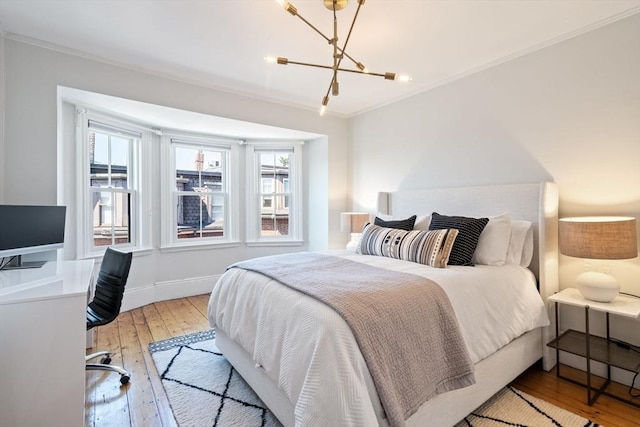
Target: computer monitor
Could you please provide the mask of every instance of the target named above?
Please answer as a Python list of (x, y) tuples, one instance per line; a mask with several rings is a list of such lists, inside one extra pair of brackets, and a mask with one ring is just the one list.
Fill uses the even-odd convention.
[[(0, 265), (3, 269), (22, 268), (37, 268), (43, 266), (47, 261), (22, 262), (22, 255), (53, 250), (62, 248), (64, 243), (65, 218), (66, 206), (18, 205), (0, 205), (0, 257), (3, 261)], [(10, 263), (6, 261), (6, 257), (13, 257)]]

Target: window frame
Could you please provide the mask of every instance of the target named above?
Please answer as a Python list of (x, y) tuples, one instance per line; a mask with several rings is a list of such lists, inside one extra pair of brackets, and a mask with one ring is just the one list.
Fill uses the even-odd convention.
[[(303, 141), (285, 141), (281, 142), (267, 141), (251, 141), (246, 143), (246, 176), (247, 182), (245, 187), (247, 192), (246, 246), (296, 246), (304, 244), (303, 227), (304, 218), (303, 213), (304, 194), (302, 186), (303, 172), (302, 153)], [(285, 236), (280, 235), (266, 236), (261, 235), (262, 187), (263, 178), (260, 169), (260, 154), (273, 152), (290, 152), (292, 160), (289, 165), (289, 178), (290, 197), (288, 201), (289, 215), (289, 234)], [(272, 205), (276, 205), (275, 194)]]
[[(134, 252), (150, 250), (152, 224), (149, 213), (151, 208), (150, 191), (150, 147), (151, 135), (148, 130), (134, 123), (99, 112), (90, 111), (77, 105), (76, 128), (76, 168), (79, 172), (76, 176), (76, 189), (78, 197), (76, 212), (80, 229), (76, 235), (77, 258), (101, 258), (108, 246)], [(91, 186), (91, 166), (88, 160), (90, 156), (89, 135), (91, 131), (118, 137), (131, 138), (131, 143), (127, 155), (128, 159), (127, 172), (127, 189), (111, 186), (103, 188)], [(129, 194), (129, 242), (98, 246), (94, 245), (94, 212), (92, 208), (93, 193), (110, 192), (113, 201), (114, 195), (120, 193)]]
[[(238, 147), (241, 141), (236, 139), (227, 139), (212, 135), (195, 134), (173, 131), (163, 133), (161, 140), (161, 237), (160, 251), (174, 251), (200, 249), (204, 247), (221, 247), (236, 246), (240, 245), (238, 231), (239, 225), (233, 214), (239, 210), (238, 195), (240, 189), (238, 185)], [(210, 150), (223, 152), (223, 158), (221, 163), (222, 175), (222, 193), (226, 196), (223, 210), (224, 224), (224, 236), (201, 237), (190, 239), (179, 239), (176, 232), (177, 228), (177, 213), (174, 207), (176, 199), (180, 192), (176, 189), (176, 156), (175, 147)], [(220, 194), (212, 190), (211, 194)]]

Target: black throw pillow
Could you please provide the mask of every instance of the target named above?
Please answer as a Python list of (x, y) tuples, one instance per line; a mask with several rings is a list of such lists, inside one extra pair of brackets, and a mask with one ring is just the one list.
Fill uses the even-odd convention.
[(488, 218), (474, 218), (459, 216), (449, 216), (443, 215), (433, 212), (428, 230), (451, 229), (458, 229), (459, 231), (452, 248), (448, 264), (452, 265), (473, 266), (472, 257), (477, 246), (479, 237), (488, 222)]
[(377, 217), (376, 217), (373, 224), (382, 227), (399, 229), (409, 231), (413, 230), (414, 226), (417, 217), (418, 216), (414, 215), (406, 219), (400, 220), (393, 220), (385, 221)]

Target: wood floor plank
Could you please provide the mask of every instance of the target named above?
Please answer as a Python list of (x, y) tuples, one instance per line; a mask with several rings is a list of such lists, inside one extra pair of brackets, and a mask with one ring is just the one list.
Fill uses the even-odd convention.
[(184, 299), (170, 300), (169, 308), (173, 311), (174, 316), (179, 319), (182, 328), (185, 334), (197, 332), (209, 329), (210, 327), (207, 318), (192, 304), (191, 304), (187, 298), (182, 298)]
[[(608, 427), (626, 427), (637, 426), (640, 419), (640, 410), (624, 403), (604, 395), (599, 397), (595, 404), (590, 407), (586, 402), (586, 389), (580, 386), (556, 377), (555, 370), (546, 373), (539, 367), (531, 368), (513, 382), (514, 387), (534, 396)], [(572, 377), (580, 376), (582, 372), (569, 367), (563, 367), (562, 375)], [(612, 382), (613, 387), (624, 388), (626, 387)]]
[(160, 419), (147, 365), (143, 353), (143, 347), (147, 346), (142, 343), (138, 333), (138, 328), (134, 322), (133, 311), (119, 314), (117, 321), (121, 343), (123, 366), (131, 375), (131, 381), (127, 388), (127, 395), (131, 422), (131, 426), (142, 427), (160, 424)]
[[(93, 406), (94, 416), (94, 425), (99, 426), (130, 426), (131, 422), (129, 412), (129, 407), (126, 392), (127, 386), (121, 386), (118, 375), (112, 372), (104, 371), (87, 371), (85, 375), (93, 380), (94, 400), (88, 403)], [(120, 340), (118, 326), (116, 322), (111, 323), (97, 328), (98, 333), (95, 351), (105, 350), (113, 352), (111, 364), (121, 365), (122, 363)]]
[(152, 342), (160, 341), (171, 338), (174, 336), (167, 327), (163, 318), (158, 309), (157, 304), (152, 304), (142, 307), (144, 318), (152, 337)]
[[(85, 427), (94, 427), (95, 412), (94, 410), (95, 406), (91, 403), (95, 401), (96, 392), (96, 388), (95, 384), (97, 380), (97, 376), (91, 375), (87, 375), (85, 372)], [(99, 332), (97, 328), (93, 330), (92, 348), (86, 349), (86, 355), (90, 354), (97, 350), (97, 337)]]
[(209, 293), (204, 295), (193, 296), (187, 298), (189, 302), (191, 302), (194, 306), (204, 317), (204, 318), (208, 320), (208, 313)]
[[(139, 338), (146, 367), (148, 371), (148, 376), (154, 397), (154, 402), (156, 406), (160, 425), (167, 427), (178, 427), (170, 407), (169, 402), (161, 380), (160, 375), (157, 371), (150, 352), (149, 353), (148, 344), (156, 341), (152, 335), (143, 309), (137, 309), (132, 312), (134, 322)], [(158, 314), (155, 308), (151, 311), (147, 310), (146, 312)]]
[(184, 335), (185, 333), (182, 327), (182, 322), (178, 320), (180, 316), (179, 310), (175, 310), (178, 314), (178, 319), (174, 316), (173, 311), (171, 308), (175, 304), (175, 300), (164, 301), (158, 302), (154, 304), (158, 310), (165, 325), (171, 337), (174, 337)]
[[(161, 427), (176, 427), (176, 423), (170, 408), (166, 394), (148, 349), (149, 343), (208, 329), (207, 310), (209, 294), (155, 303), (121, 314), (115, 323), (96, 328), (94, 349), (107, 349), (115, 352), (112, 363), (125, 365), (134, 375), (130, 386), (121, 388), (118, 375), (113, 373), (87, 372), (86, 415), (86, 425), (92, 427), (130, 426)], [(640, 410), (606, 396), (601, 396), (593, 406), (586, 405), (586, 389), (556, 377), (555, 370), (546, 373), (540, 366), (534, 366), (517, 378), (512, 384), (518, 389), (608, 427), (637, 427), (640, 419)], [(563, 376), (584, 375), (581, 371), (563, 368)], [(625, 395), (627, 387), (614, 383), (613, 389)]]

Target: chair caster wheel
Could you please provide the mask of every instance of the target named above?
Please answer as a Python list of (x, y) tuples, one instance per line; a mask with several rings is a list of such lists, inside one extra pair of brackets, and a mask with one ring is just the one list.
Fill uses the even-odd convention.
[(121, 384), (124, 385), (125, 385), (129, 382), (130, 378), (128, 375), (122, 375), (120, 379)]
[(106, 356), (102, 358), (101, 361), (102, 364), (110, 364), (111, 360), (110, 356)]

